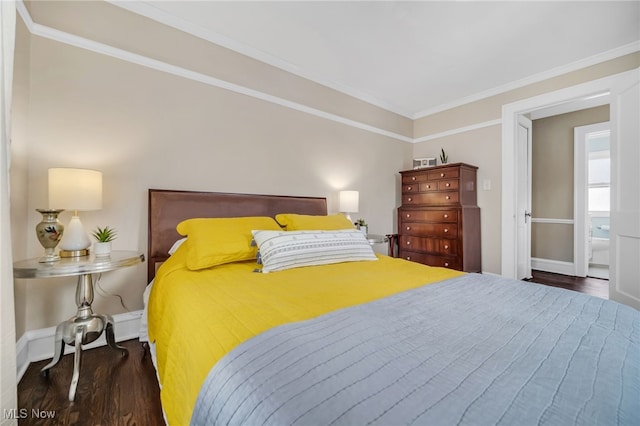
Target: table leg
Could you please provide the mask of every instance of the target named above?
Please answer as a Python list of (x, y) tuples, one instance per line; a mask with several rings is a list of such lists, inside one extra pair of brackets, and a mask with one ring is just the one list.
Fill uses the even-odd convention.
[(120, 351), (123, 357), (128, 356), (128, 350), (116, 343), (114, 332), (114, 321), (110, 315), (94, 314), (91, 307), (93, 300), (93, 286), (91, 274), (85, 274), (78, 277), (78, 282), (76, 292), (77, 311), (75, 316), (57, 326), (55, 338), (54, 358), (41, 371), (46, 374), (54, 366), (59, 363), (63, 355), (65, 343), (71, 345), (75, 345), (74, 364), (73, 374), (69, 392), (69, 401), (73, 401), (75, 396), (80, 372), (82, 345), (92, 343), (105, 331), (106, 341), (110, 348)]
[(48, 370), (53, 367), (59, 363), (62, 357), (65, 343), (63, 339), (63, 331), (66, 323), (60, 323), (56, 328), (54, 344), (54, 355), (50, 363), (41, 369), (41, 372), (48, 376)]
[(82, 350), (81, 346), (83, 338), (84, 331), (84, 327), (78, 327), (76, 331), (75, 338), (75, 346), (74, 363), (74, 367), (72, 379), (69, 391), (69, 401), (74, 401), (76, 391), (78, 382), (81, 362), (81, 356)]
[(395, 257), (399, 254), (398, 239), (398, 234), (387, 234), (386, 236), (388, 239), (388, 255), (391, 257)]
[(117, 344), (115, 339), (114, 330), (114, 321), (110, 315), (101, 315), (106, 325), (106, 331), (105, 329), (106, 336), (106, 340), (109, 346), (113, 349), (121, 351), (123, 357), (128, 356), (128, 350), (124, 347)]

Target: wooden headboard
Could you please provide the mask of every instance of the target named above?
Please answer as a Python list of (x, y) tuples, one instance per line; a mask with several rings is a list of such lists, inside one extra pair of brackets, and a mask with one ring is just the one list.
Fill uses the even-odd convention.
[(326, 198), (316, 197), (306, 197), (221, 193), (149, 189), (148, 215), (148, 283), (154, 278), (157, 266), (168, 258), (168, 251), (175, 242), (182, 237), (176, 231), (177, 224), (186, 219), (193, 218), (257, 216), (269, 216), (274, 218), (276, 214), (285, 213), (323, 215), (327, 214), (327, 207)]

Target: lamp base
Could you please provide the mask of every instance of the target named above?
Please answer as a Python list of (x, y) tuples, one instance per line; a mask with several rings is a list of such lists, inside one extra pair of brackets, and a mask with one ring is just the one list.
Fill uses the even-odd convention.
[(84, 257), (89, 255), (89, 250), (87, 249), (80, 249), (78, 250), (60, 250), (59, 253), (60, 257), (63, 258)]
[(78, 215), (73, 215), (69, 223), (65, 229), (64, 235), (60, 244), (60, 256), (65, 258), (72, 257), (81, 257), (89, 255), (88, 250), (91, 246), (91, 242), (86, 233)]
[(45, 255), (39, 259), (39, 263), (51, 263), (59, 261), (61, 257), (57, 254), (55, 253), (53, 248), (46, 248), (45, 251)]
[(45, 249), (45, 255), (39, 259), (39, 263), (52, 263), (60, 260), (60, 258), (54, 251), (55, 247), (57, 246), (63, 235), (64, 227), (58, 220), (58, 214), (64, 210), (59, 209), (35, 209), (43, 215), (42, 221), (36, 225), (36, 232), (39, 242)]

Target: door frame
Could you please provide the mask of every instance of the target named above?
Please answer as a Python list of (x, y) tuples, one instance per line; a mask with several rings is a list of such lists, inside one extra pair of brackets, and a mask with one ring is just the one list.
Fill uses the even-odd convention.
[[(523, 115), (518, 115), (518, 137), (516, 150), (517, 162), (518, 182), (516, 194), (516, 225), (519, 229), (517, 247), (517, 279), (528, 279), (532, 278), (532, 269), (531, 248), (532, 240), (531, 236), (532, 224), (532, 122), (533, 121)], [(521, 134), (520, 129), (524, 129), (526, 134)]]
[[(517, 275), (517, 223), (516, 218), (517, 204), (517, 182), (518, 170), (516, 146), (518, 125), (518, 116), (527, 114), (537, 110), (567, 103), (601, 96), (610, 92), (616, 82), (625, 76), (638, 71), (636, 69), (595, 80), (503, 105), (502, 110), (502, 139), (501, 143), (502, 177), (501, 264), (501, 275), (506, 277), (515, 279)], [(616, 123), (611, 122), (612, 129)]]
[(610, 131), (610, 122), (606, 121), (577, 127), (574, 128), (574, 251), (574, 276), (587, 277), (589, 266), (589, 254), (588, 249), (589, 245), (588, 206), (588, 167), (589, 155), (585, 140), (587, 135), (599, 132)]

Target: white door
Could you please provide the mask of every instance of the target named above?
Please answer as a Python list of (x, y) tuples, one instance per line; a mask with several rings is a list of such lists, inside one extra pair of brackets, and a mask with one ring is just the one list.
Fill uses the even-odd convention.
[(531, 161), (532, 121), (523, 116), (518, 116), (517, 139), (517, 187), (516, 215), (517, 237), (516, 251), (517, 265), (517, 273), (516, 280), (532, 278), (531, 269)]
[(618, 301), (640, 309), (640, 147), (640, 70), (636, 69), (617, 80), (611, 91), (611, 219), (610, 242), (610, 299)]

